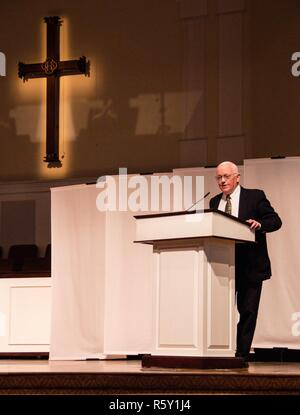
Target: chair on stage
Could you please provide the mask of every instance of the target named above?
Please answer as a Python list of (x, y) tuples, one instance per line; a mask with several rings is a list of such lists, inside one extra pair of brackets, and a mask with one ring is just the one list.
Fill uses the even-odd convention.
[(38, 253), (38, 249), (37, 245), (33, 244), (21, 244), (19, 245), (12, 245), (9, 250), (8, 257), (12, 264), (12, 271), (21, 271), (23, 267), (24, 262), (27, 260), (32, 260), (36, 258), (37, 258)]
[(50, 273), (51, 271), (51, 244), (48, 244), (46, 248), (45, 253), (43, 257), (27, 258), (24, 260), (22, 271), (25, 272), (46, 272)]
[(4, 259), (1, 259), (0, 264), (0, 273), (12, 273), (22, 271), (23, 265), (26, 260), (32, 260), (36, 258), (38, 253), (38, 249), (37, 245), (33, 244), (16, 244), (18, 245), (13, 245), (9, 248), (8, 257)]

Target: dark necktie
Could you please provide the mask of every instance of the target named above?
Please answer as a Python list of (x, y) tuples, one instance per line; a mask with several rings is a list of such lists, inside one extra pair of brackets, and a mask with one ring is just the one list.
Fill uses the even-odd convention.
[(225, 213), (226, 213), (230, 215), (232, 214), (232, 208), (231, 199), (230, 195), (228, 195), (226, 196), (226, 200)]

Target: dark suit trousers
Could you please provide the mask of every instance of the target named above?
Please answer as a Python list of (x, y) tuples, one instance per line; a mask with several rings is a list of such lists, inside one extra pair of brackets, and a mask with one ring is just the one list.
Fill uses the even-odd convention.
[(262, 287), (262, 282), (254, 283), (240, 278), (236, 281), (237, 301), (237, 306), (240, 317), (237, 327), (237, 355), (247, 356), (249, 354), (255, 330), (258, 311)]

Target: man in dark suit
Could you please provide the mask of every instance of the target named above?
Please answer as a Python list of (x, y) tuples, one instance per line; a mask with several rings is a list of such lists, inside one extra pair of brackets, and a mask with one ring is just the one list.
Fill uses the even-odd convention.
[(255, 230), (255, 235), (256, 243), (244, 243), (236, 244), (235, 255), (235, 277), (237, 297), (237, 306), (239, 313), (239, 320), (237, 328), (237, 335), (236, 356), (248, 359), (249, 354), (254, 334), (256, 323), (263, 280), (271, 278), (271, 266), (267, 248), (266, 233), (276, 231), (281, 227), (282, 223), (280, 218), (273, 208), (262, 190), (252, 189), (245, 189), (239, 185), (240, 176), (237, 166), (231, 162), (223, 162), (217, 166), (216, 173), (216, 179), (219, 187), (222, 192), (210, 200), (210, 208), (224, 211), (248, 223), (250, 228)]

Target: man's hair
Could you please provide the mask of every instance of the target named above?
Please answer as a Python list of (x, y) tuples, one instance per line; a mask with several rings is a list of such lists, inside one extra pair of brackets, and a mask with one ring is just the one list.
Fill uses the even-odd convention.
[(231, 167), (229, 168), (231, 169), (233, 173), (239, 174), (238, 167), (237, 165), (230, 161), (225, 161), (221, 163), (217, 166), (217, 168), (225, 166)]

